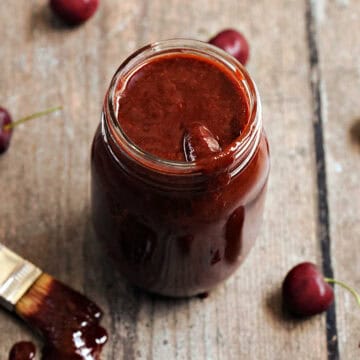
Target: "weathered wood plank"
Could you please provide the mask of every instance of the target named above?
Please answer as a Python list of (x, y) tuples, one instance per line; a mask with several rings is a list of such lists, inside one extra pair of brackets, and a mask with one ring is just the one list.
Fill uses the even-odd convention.
[[(305, 6), (301, 4), (272, 4), (226, 3), (210, 4), (203, 2), (189, 3), (187, 12), (176, 2), (169, 3), (165, 12), (158, 1), (142, 10), (144, 18), (138, 26), (139, 40), (138, 45), (157, 39), (179, 36), (207, 39), (210, 34), (226, 26), (242, 28), (249, 36), (254, 50), (250, 68), (258, 81), (264, 100), (264, 116), (271, 142), (273, 154), (273, 169), (269, 192), (268, 207), (262, 238), (246, 263), (236, 276), (205, 300), (194, 299), (186, 302), (161, 301), (137, 294), (125, 296), (131, 311), (120, 311), (119, 320), (122, 324), (115, 322), (117, 333), (114, 337), (112, 354), (116, 354), (120, 359), (135, 353), (142, 359), (163, 358), (186, 359), (265, 359), (271, 354), (280, 359), (286, 359), (290, 356), (311, 359), (326, 359), (326, 344), (324, 319), (319, 318), (303, 323), (284, 321), (273, 308), (279, 310), (279, 303), (273, 293), (278, 290), (283, 275), (291, 265), (302, 259), (320, 260), (316, 236), (316, 210), (315, 165), (312, 128), (312, 110), (309, 80), (309, 70), (305, 29)], [(303, 22), (292, 23), (291, 13), (303, 13)], [(116, 300), (112, 297), (112, 308), (125, 306), (123, 299)], [(258, 24), (251, 19), (263, 19), (266, 13), (266, 18)], [(126, 349), (121, 345), (128, 338)], [(265, 39), (260, 32), (268, 35)], [(112, 275), (105, 271), (112, 280)], [(129, 334), (136, 334), (129, 339)]]
[[(270, 359), (327, 359), (324, 316), (302, 322), (284, 319), (281, 314), (278, 292), (283, 276), (290, 267), (301, 260), (321, 261), (316, 235), (316, 184), (312, 118), (312, 105), (305, 18), (306, 2), (270, 1), (166, 1), (162, 0), (121, 2), (114, 0), (103, 1), (96, 17), (82, 27), (70, 30), (62, 27), (52, 18), (43, 1), (3, 0), (0, 16), (1, 43), (0, 82), (2, 104), (11, 109), (15, 117), (49, 106), (63, 104), (64, 112), (17, 129), (9, 153), (0, 158), (0, 189), (7, 189), (0, 194), (0, 240), (51, 273), (93, 297), (106, 311), (105, 324), (113, 334), (104, 354), (104, 359)], [(252, 52), (249, 68), (257, 82), (263, 99), (265, 124), (269, 136), (272, 153), (272, 167), (265, 218), (262, 234), (246, 262), (233, 278), (213, 292), (208, 299), (175, 300), (167, 301), (141, 293), (124, 284), (112, 270), (100, 246), (92, 234), (89, 218), (89, 151), (92, 137), (99, 120), (102, 99), (113, 72), (126, 55), (147, 42), (172, 37), (192, 37), (205, 40), (220, 29), (230, 26), (243, 30), (250, 40)], [(28, 331), (5, 312), (0, 311), (0, 324), (0, 341), (0, 358), (4, 358), (13, 341), (33, 337)], [(347, 315), (346, 322), (340, 319), (339, 327), (346, 328), (350, 322)], [(343, 343), (345, 354), (352, 354)], [(333, 139), (328, 139), (332, 146), (337, 146)], [(329, 67), (334, 59), (329, 57)], [(340, 259), (336, 261), (337, 272)]]
[[(329, 206), (331, 224), (330, 229), (335, 277), (347, 282), (360, 290), (360, 265), (358, 260), (360, 225), (360, 189), (359, 185), (360, 173), (360, 137), (356, 138), (355, 132), (360, 133), (360, 114), (358, 102), (360, 94), (360, 78), (359, 65), (360, 45), (358, 39), (360, 11), (360, 3), (355, 1), (337, 1), (326, 4), (320, 13), (322, 14), (318, 22), (319, 41), (322, 88), (324, 123), (324, 134), (328, 180)], [(336, 288), (338, 335), (340, 354), (342, 359), (355, 359), (359, 357), (359, 338), (355, 335), (360, 333), (360, 313), (350, 294), (340, 288)]]

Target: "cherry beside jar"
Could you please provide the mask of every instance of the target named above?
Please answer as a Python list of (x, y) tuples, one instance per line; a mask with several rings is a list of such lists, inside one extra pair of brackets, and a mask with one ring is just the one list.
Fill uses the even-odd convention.
[[(176, 297), (196, 295), (208, 291), (231, 275), (243, 261), (251, 248), (260, 229), (270, 164), (268, 143), (262, 125), (261, 103), (256, 86), (245, 68), (235, 59), (223, 51), (209, 44), (194, 40), (176, 39), (150, 44), (131, 55), (115, 73), (105, 98), (101, 122), (94, 136), (91, 160), (92, 192), (92, 218), (97, 236), (105, 245), (117, 268), (130, 283), (154, 293)], [(198, 158), (189, 155), (183, 141), (178, 138), (179, 133), (186, 133), (193, 123), (197, 123), (205, 122), (222, 135), (211, 138), (211, 143), (216, 142), (216, 150)], [(182, 100), (174, 105), (173, 92), (175, 88)], [(197, 153), (196, 142), (189, 154)], [(182, 144), (185, 153), (182, 159)]]

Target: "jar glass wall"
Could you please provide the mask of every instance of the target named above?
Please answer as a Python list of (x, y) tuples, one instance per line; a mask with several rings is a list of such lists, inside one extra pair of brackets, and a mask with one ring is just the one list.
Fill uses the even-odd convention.
[[(93, 141), (91, 162), (92, 182), (92, 218), (98, 238), (104, 243), (116, 266), (125, 278), (133, 284), (152, 292), (173, 296), (191, 296), (210, 290), (233, 273), (245, 258), (253, 244), (261, 224), (269, 167), (269, 152), (267, 140), (262, 125), (260, 100), (255, 84), (245, 69), (233, 58), (221, 50), (200, 41), (179, 39), (155, 43), (138, 50), (123, 63), (115, 74), (105, 98), (101, 122)], [(243, 87), (249, 106), (249, 118), (240, 136), (221, 152), (202, 161), (188, 162), (162, 159), (144, 151), (127, 138), (117, 117), (115, 95), (126, 89), (129, 79), (145, 64), (169, 53), (174, 55), (186, 53), (215, 62), (229, 73)]]

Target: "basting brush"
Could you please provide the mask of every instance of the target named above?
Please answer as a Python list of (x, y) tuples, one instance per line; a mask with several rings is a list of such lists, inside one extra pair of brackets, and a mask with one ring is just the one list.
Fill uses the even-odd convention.
[(107, 340), (107, 333), (99, 324), (102, 314), (101, 309), (94, 303), (83, 295), (57, 280), (28, 261), (22, 258), (4, 246), (0, 244), (0, 304), (9, 310), (13, 311), (28, 323), (30, 327), (37, 330), (43, 336), (45, 343), (42, 353), (42, 360), (55, 360), (78, 359), (95, 360), (99, 358), (103, 346)]

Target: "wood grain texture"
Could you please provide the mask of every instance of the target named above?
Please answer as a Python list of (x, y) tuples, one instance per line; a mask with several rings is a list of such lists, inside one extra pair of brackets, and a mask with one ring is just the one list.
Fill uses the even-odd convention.
[[(357, 34), (360, 16), (360, 2), (329, 2), (323, 11), (324, 15), (318, 24), (321, 73), (324, 121), (324, 134), (328, 180), (330, 225), (333, 261), (335, 277), (348, 283), (360, 290), (360, 265), (358, 259), (360, 248), (359, 239), (360, 225), (360, 109), (358, 100), (360, 95), (360, 45)], [(360, 355), (359, 343), (360, 325), (360, 312), (354, 300), (349, 293), (340, 288), (336, 288), (338, 336), (340, 354), (343, 359), (357, 359)]]
[[(114, 360), (151, 359), (236, 360), (334, 359), (328, 356), (325, 315), (298, 322), (282, 315), (279, 291), (284, 274), (299, 261), (308, 260), (321, 264), (322, 256), (318, 233), (318, 195), (314, 133), (314, 100), (311, 85), (311, 70), (307, 22), (308, 1), (263, 0), (131, 1), (103, 0), (96, 16), (83, 26), (72, 29), (65, 28), (50, 14), (45, 0), (2, 0), (0, 14), (0, 103), (10, 109), (15, 118), (50, 106), (63, 105), (64, 111), (16, 129), (11, 148), (0, 160), (0, 241), (31, 260), (50, 273), (93, 298), (105, 311), (104, 323), (112, 334), (102, 359)], [(235, 275), (206, 299), (166, 300), (150, 296), (131, 288), (115, 273), (92, 231), (89, 216), (89, 153), (92, 137), (98, 123), (103, 97), (112, 75), (123, 59), (138, 47), (152, 41), (175, 37), (187, 37), (205, 40), (226, 26), (243, 30), (252, 45), (249, 69), (258, 85), (263, 100), (264, 122), (271, 145), (272, 167), (262, 233), (248, 259)], [(360, 50), (358, 41), (360, 6), (357, 2), (324, 1), (313, 7), (320, 72), (324, 144), (326, 162), (332, 261), (335, 275), (360, 288), (358, 253), (359, 211), (360, 144), (350, 132), (360, 117), (358, 102), (360, 77), (358, 57)], [(337, 322), (340, 357), (345, 360), (358, 358), (359, 313), (349, 295), (337, 289)], [(7, 312), (0, 311), (0, 359), (5, 359), (12, 344), (17, 340), (36, 339), (26, 327)]]

